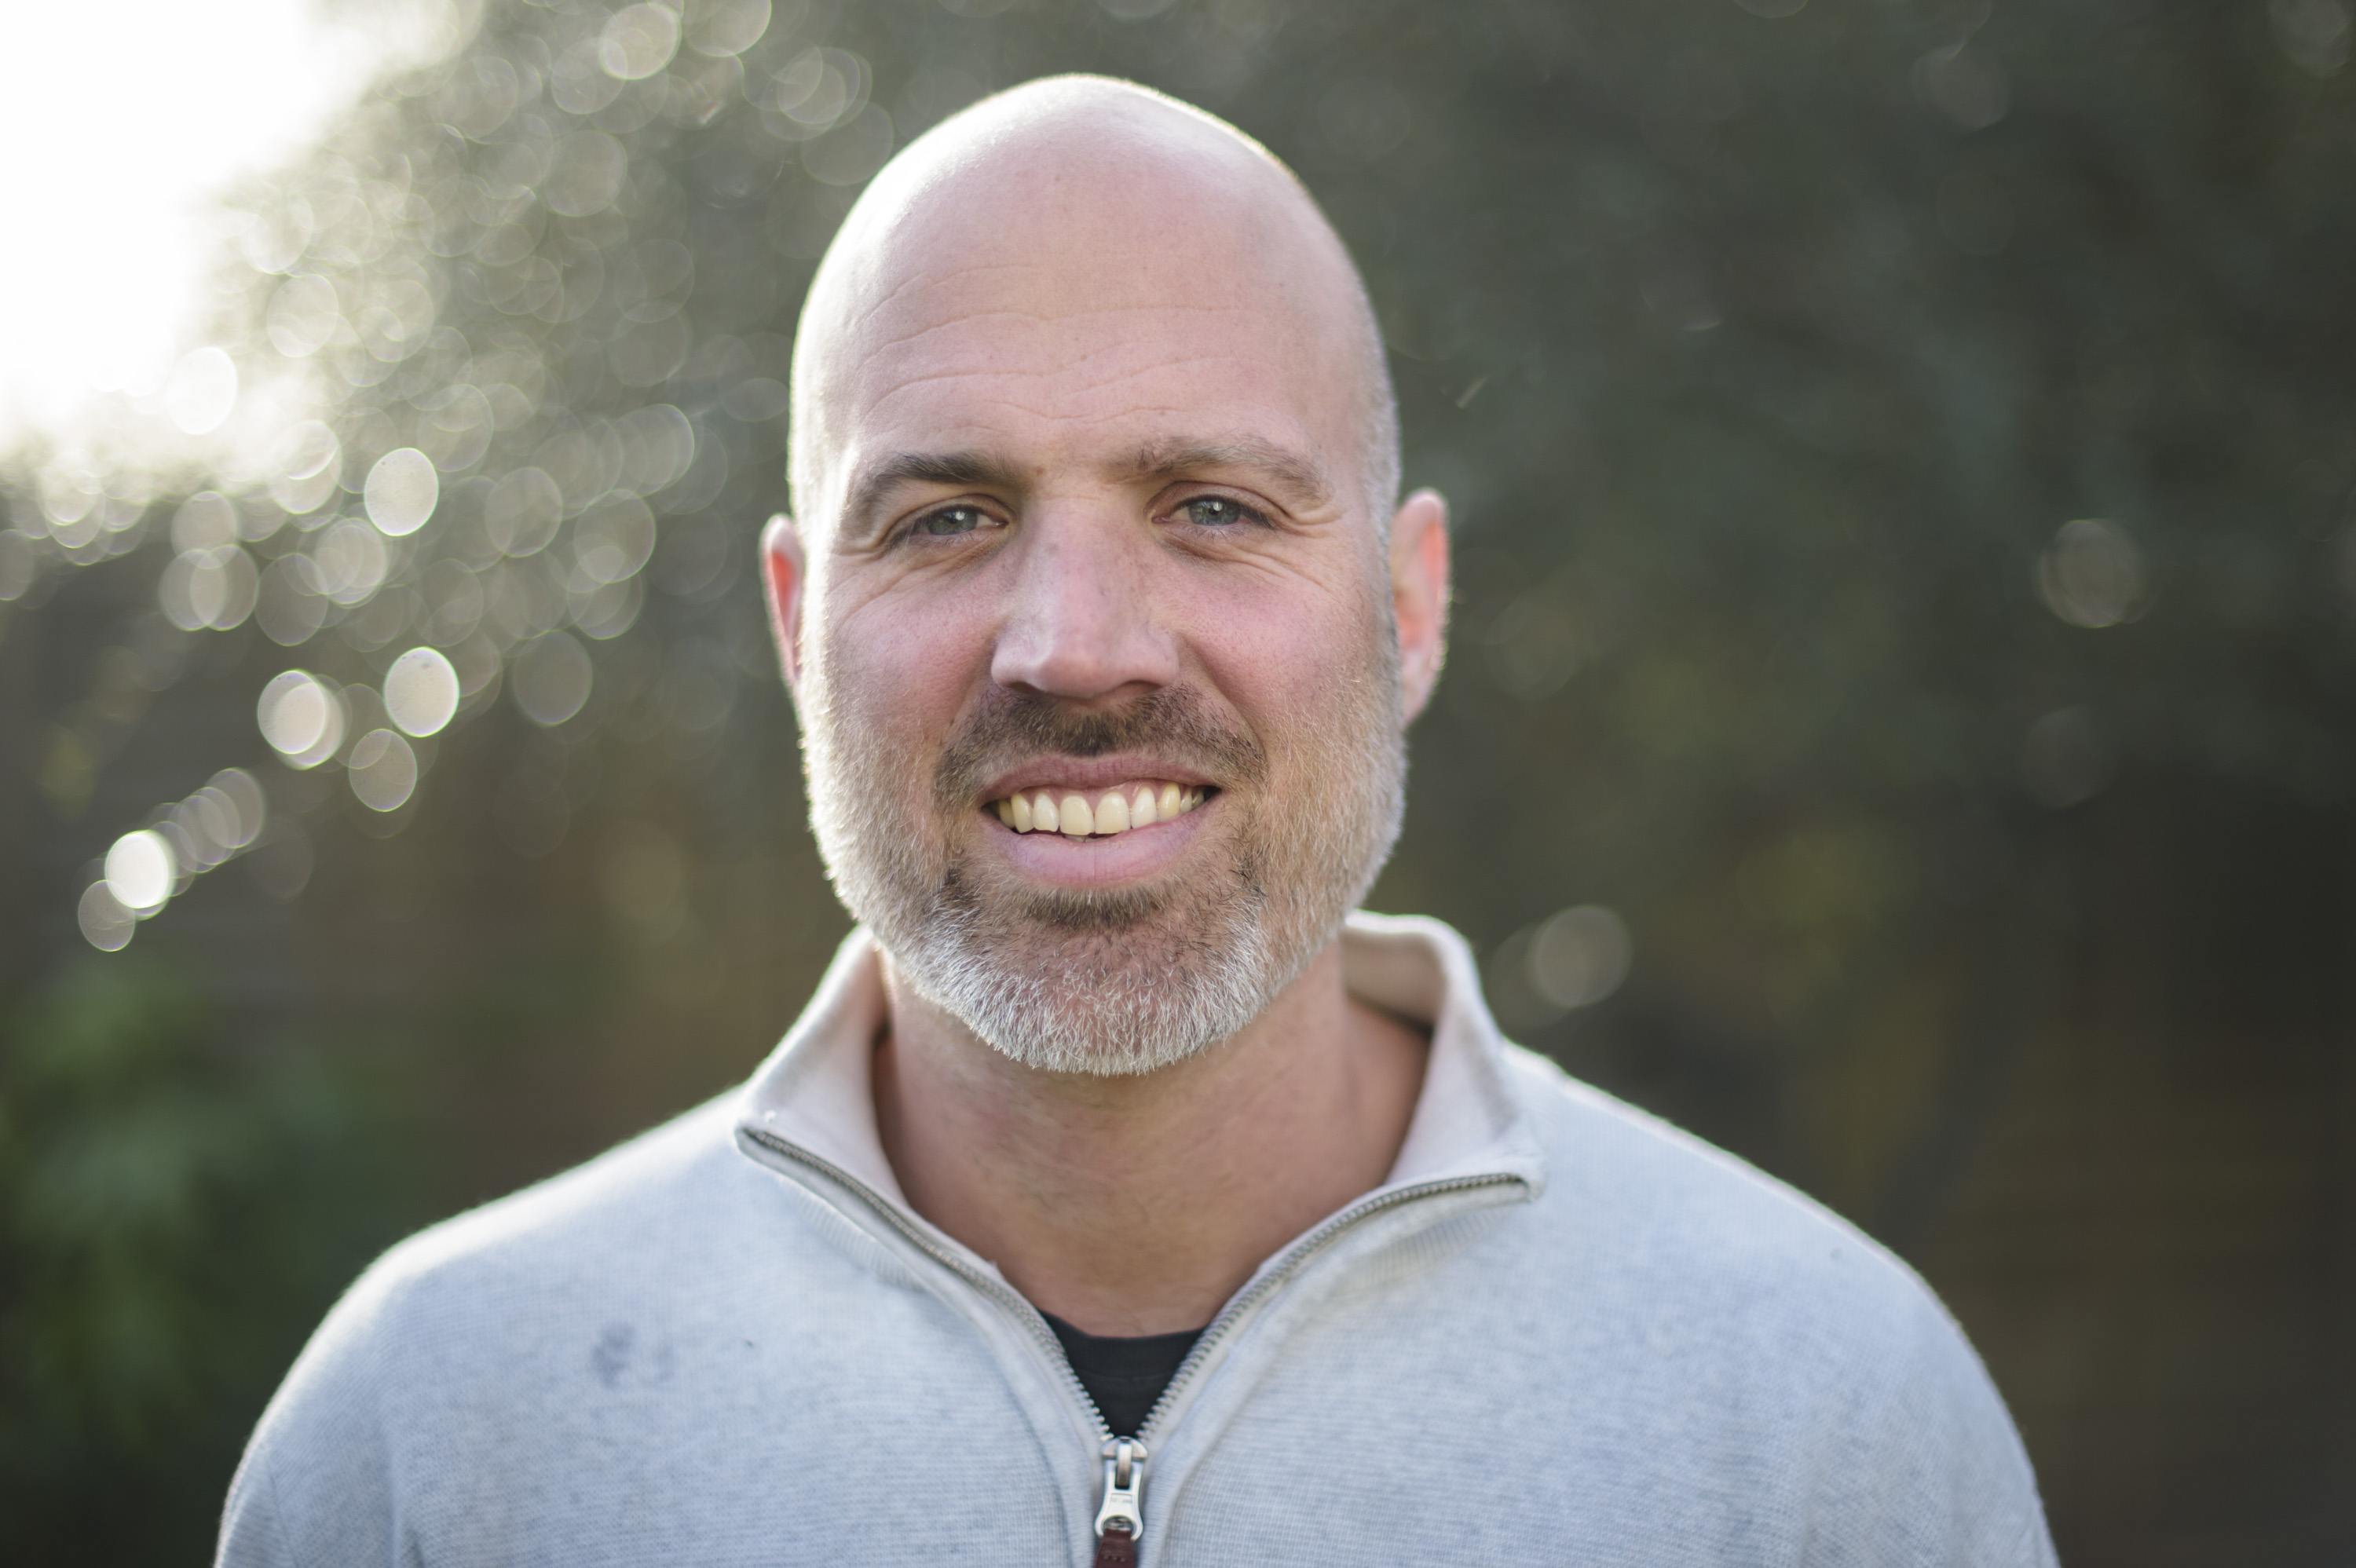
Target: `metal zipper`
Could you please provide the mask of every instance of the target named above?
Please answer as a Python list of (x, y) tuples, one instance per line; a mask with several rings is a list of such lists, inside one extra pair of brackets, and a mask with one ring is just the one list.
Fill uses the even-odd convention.
[(1062, 1346), (1034, 1306), (1010, 1286), (978, 1271), (910, 1224), (892, 1204), (847, 1171), (757, 1127), (741, 1125), (739, 1131), (764, 1147), (816, 1171), (856, 1195), (912, 1243), (1005, 1307), (1027, 1328), (1091, 1417), (1100, 1440), (1104, 1472), (1103, 1500), (1093, 1525), (1099, 1541), (1096, 1560), (1100, 1568), (1128, 1568), (1145, 1529), (1141, 1497), (1148, 1446), (1143, 1441), (1221, 1338), (1315, 1253), (1343, 1232), (1377, 1212), (1424, 1198), (1486, 1187), (1526, 1182), (1523, 1177), (1501, 1172), (1431, 1181), (1370, 1197), (1334, 1214), (1292, 1244), (1279, 1260), (1237, 1296), (1205, 1331), (1141, 1424), (1137, 1438), (1116, 1438), (1066, 1357)]
[(1115, 1438), (1104, 1445), (1103, 1500), (1093, 1525), (1099, 1541), (1095, 1554), (1096, 1568), (1133, 1568), (1137, 1545), (1144, 1528), (1141, 1496), (1147, 1449), (1134, 1438)]

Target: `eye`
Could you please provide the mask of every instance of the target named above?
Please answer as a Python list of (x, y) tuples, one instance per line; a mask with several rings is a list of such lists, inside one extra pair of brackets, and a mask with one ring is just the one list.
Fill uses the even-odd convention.
[(1205, 527), (1223, 527), (1257, 520), (1257, 515), (1236, 500), (1219, 496), (1203, 496), (1183, 502), (1177, 509), (1177, 515), (1187, 522)]
[(972, 533), (985, 526), (989, 520), (987, 514), (978, 507), (961, 505), (944, 507), (926, 515), (916, 522), (914, 532), (934, 537), (948, 537)]

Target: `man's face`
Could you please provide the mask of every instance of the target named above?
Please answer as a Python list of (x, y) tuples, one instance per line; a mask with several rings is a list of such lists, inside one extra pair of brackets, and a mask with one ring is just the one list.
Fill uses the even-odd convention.
[(1080, 189), (1032, 201), (1023, 220), (907, 222), (825, 362), (828, 433), (813, 517), (804, 518), (797, 685), (819, 840), (839, 889), (919, 991), (1014, 1059), (1055, 1071), (1147, 1072), (1230, 1036), (1258, 1014), (1330, 939), (1388, 853), (1401, 809), (1404, 719), (1381, 520), (1368, 514), (1360, 460), (1362, 392), (1336, 325), (1269, 261), (1267, 223), (1226, 206)]

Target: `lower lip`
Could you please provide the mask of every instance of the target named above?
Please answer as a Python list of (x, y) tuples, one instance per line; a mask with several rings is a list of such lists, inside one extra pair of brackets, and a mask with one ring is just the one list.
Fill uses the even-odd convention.
[(1173, 819), (1108, 836), (1076, 838), (1048, 832), (1019, 833), (998, 819), (993, 809), (984, 810), (985, 839), (999, 844), (1013, 868), (1038, 880), (1068, 887), (1087, 888), (1113, 886), (1151, 876), (1172, 864), (1201, 833), (1204, 819), (1220, 798), (1215, 795), (1195, 809)]

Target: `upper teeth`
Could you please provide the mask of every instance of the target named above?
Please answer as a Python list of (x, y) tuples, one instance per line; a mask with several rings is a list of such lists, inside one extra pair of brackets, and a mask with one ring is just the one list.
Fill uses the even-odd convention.
[(1018, 832), (1057, 832), (1069, 837), (1107, 836), (1166, 820), (1193, 810), (1205, 799), (1204, 788), (1166, 782), (1141, 782), (1088, 794), (1051, 787), (1023, 791), (993, 803), (1001, 820)]

